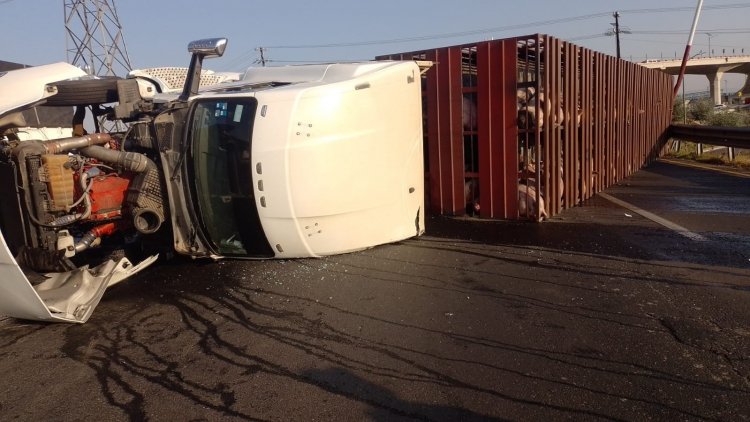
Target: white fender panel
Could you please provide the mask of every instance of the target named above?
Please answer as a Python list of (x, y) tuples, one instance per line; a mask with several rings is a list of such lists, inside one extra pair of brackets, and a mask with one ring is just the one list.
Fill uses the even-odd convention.
[(33, 286), (21, 269), (13, 256), (4, 239), (0, 236), (2, 243), (0, 247), (0, 315), (32, 320), (85, 323), (99, 302), (106, 288), (135, 274), (155, 262), (158, 256), (152, 256), (134, 266), (125, 257), (118, 262), (108, 261), (92, 269), (82, 267), (72, 271), (46, 274), (46, 280)]

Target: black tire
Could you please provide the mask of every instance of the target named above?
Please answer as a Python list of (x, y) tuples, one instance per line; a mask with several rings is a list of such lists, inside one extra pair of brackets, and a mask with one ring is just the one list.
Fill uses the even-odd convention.
[(46, 99), (46, 105), (55, 106), (65, 106), (88, 105), (111, 103), (118, 101), (117, 82), (120, 78), (116, 77), (106, 77), (99, 79), (92, 79), (61, 81), (50, 85), (57, 86), (58, 93)]

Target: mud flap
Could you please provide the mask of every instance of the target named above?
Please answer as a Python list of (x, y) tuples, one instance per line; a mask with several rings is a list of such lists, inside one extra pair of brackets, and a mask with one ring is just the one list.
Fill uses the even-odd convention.
[(47, 279), (33, 286), (13, 257), (3, 237), (0, 236), (2, 243), (0, 247), (0, 314), (17, 318), (42, 321), (85, 323), (99, 302), (106, 288), (132, 276), (156, 261), (157, 256), (152, 256), (133, 266), (127, 258), (123, 258), (118, 262), (108, 261), (94, 268), (81, 267), (75, 270), (61, 273), (51, 273), (43, 276)]

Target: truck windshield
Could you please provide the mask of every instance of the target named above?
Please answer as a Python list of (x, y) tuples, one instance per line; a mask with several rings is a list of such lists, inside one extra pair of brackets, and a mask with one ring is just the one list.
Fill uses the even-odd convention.
[(204, 232), (215, 250), (221, 255), (238, 256), (270, 257), (274, 254), (262, 230), (254, 196), (251, 151), (252, 132), (257, 102), (254, 98), (201, 100), (195, 105), (191, 114), (190, 131), (191, 161), (190, 170), (192, 174), (194, 195), (198, 216)]

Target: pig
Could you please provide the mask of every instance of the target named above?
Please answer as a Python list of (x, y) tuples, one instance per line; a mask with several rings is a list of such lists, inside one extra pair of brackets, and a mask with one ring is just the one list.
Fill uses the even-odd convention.
[(550, 115), (552, 119), (552, 125), (556, 126), (562, 123), (565, 117), (565, 113), (561, 107), (556, 107), (555, 113), (552, 113), (552, 102), (547, 99), (543, 91), (534, 96), (532, 90), (532, 94), (528, 94), (523, 103), (524, 95), (517, 93), (517, 97), (521, 100), (517, 115), (517, 124), (520, 129), (532, 129), (536, 127), (543, 128), (544, 124), (545, 115)]
[[(543, 197), (539, 196), (539, 204), (537, 204), (537, 195), (536, 182), (532, 179), (528, 180), (528, 185), (522, 183), (518, 185), (518, 208), (520, 217), (538, 221), (541, 222), (544, 218), (548, 218)], [(540, 209), (540, 215), (537, 220), (537, 209)]]
[(470, 178), (472, 179), (467, 178), (464, 185), (465, 191), (466, 214), (470, 216), (479, 216), (480, 212), (480, 205), (478, 200), (479, 190), (479, 183), (478, 179)]

